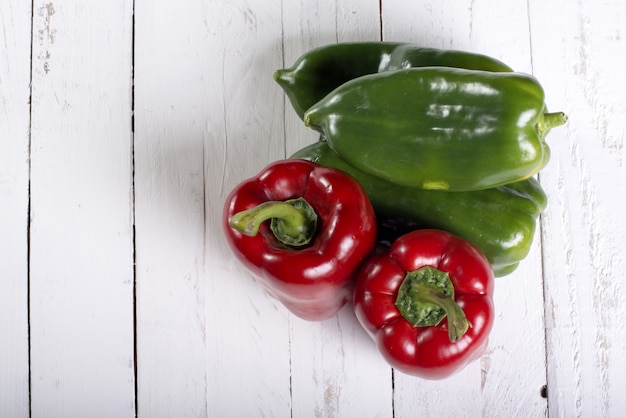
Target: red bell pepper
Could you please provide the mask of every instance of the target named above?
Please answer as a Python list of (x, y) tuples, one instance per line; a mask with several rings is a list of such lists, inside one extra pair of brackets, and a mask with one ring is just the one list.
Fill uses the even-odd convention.
[(321, 321), (335, 315), (343, 305), (351, 299), (356, 271), (362, 262), (373, 250), (376, 237), (376, 222), (373, 208), (361, 186), (350, 176), (338, 170), (302, 160), (282, 160), (269, 165), (257, 176), (242, 182), (231, 193), (226, 201), (223, 216), (224, 233), (233, 252), (248, 268), (271, 295), (281, 302), (294, 314), (306, 320)]
[(492, 269), (486, 257), (467, 241), (441, 230), (417, 230), (402, 236), (394, 242), (386, 253), (376, 255), (365, 262), (357, 277), (353, 304), (357, 318), (369, 335), (373, 338), (382, 354), (392, 367), (404, 373), (428, 379), (441, 379), (456, 373), (483, 354), (488, 344), (488, 337), (494, 321), (493, 298), (494, 281)]

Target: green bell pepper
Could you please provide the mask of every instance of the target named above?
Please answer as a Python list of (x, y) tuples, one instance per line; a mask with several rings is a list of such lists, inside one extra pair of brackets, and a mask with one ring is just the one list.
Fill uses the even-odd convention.
[(404, 69), (362, 76), (342, 84), (310, 108), (304, 115), (304, 124), (320, 131), (334, 151), (349, 164), (367, 173), (401, 185), (433, 190), (466, 191), (490, 188), (529, 178), (545, 166), (549, 157), (549, 148), (544, 139), (550, 128), (564, 124), (567, 117), (562, 113), (546, 113), (543, 88), (535, 78), (528, 74), (495, 72), (442, 67), (421, 67)]
[(347, 42), (322, 46), (306, 52), (296, 60), (291, 67), (277, 70), (274, 74), (274, 79), (282, 87), (298, 116), (302, 119), (305, 111), (337, 87), (349, 80), (368, 74), (408, 67), (439, 66), (485, 70), (490, 71), (512, 71), (510, 67), (495, 59), (485, 55), (455, 50), (443, 50), (432, 48), (424, 48), (414, 44), (401, 42)]
[(512, 72), (513, 69), (501, 61), (486, 55), (456, 50), (452, 50), (431, 48), (425, 48), (412, 44), (400, 44), (391, 53), (388, 60), (383, 64), (379, 72), (396, 70), (406, 68), (438, 66), (497, 72)]
[(547, 202), (546, 195), (538, 182), (533, 178), (492, 189), (468, 192), (431, 191), (397, 185), (365, 173), (349, 165), (335, 154), (329, 147), (327, 141), (320, 141), (304, 148), (293, 154), (291, 158), (301, 158), (344, 171), (356, 179), (364, 189), (374, 208), (379, 222), (381, 234), (386, 235), (390, 240), (401, 235), (406, 229), (433, 228), (445, 230), (471, 242), (483, 252), (492, 265), (496, 276), (503, 276), (513, 271), (528, 254), (531, 247), (539, 214), (545, 209)]

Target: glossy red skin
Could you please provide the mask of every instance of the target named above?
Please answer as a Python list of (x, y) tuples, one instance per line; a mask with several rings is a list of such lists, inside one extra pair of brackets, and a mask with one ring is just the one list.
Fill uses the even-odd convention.
[[(484, 354), (494, 319), (493, 298), (494, 281), (491, 267), (486, 257), (470, 243), (444, 231), (436, 230), (419, 230), (404, 235), (394, 242), (387, 253), (377, 255), (369, 259), (358, 274), (353, 304), (357, 318), (376, 343), (380, 351), (391, 366), (403, 373), (428, 379), (441, 379), (454, 374)], [(437, 326), (425, 327), (415, 327), (405, 319), (395, 305), (398, 290), (407, 273), (425, 266), (430, 266), (449, 273), (455, 292), (455, 300), (465, 313), (472, 326), (457, 342), (450, 342), (447, 331), (447, 318), (443, 319)]]
[[(320, 321), (332, 317), (351, 299), (356, 271), (368, 255), (373, 251), (376, 237), (376, 224), (374, 210), (360, 184), (350, 176), (336, 169), (323, 167), (312, 162), (301, 160), (281, 160), (269, 165), (257, 176), (242, 182), (231, 192), (225, 203), (223, 215), (223, 229), (229, 245), (239, 260), (249, 269), (270, 294), (285, 305), (292, 313), (305, 320)], [(229, 221), (234, 214), (254, 207), (266, 201), (281, 201), (303, 197), (314, 209), (318, 216), (318, 232), (310, 245), (302, 249), (290, 249), (278, 242), (269, 228), (269, 221), (264, 222), (256, 236), (246, 236), (229, 226)]]

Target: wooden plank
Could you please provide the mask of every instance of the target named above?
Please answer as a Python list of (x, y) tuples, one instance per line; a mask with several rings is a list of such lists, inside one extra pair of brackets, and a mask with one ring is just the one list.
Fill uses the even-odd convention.
[(0, 56), (4, 58), (0, 63), (0, 256), (0, 326), (2, 333), (0, 344), (0, 415), (15, 417), (29, 417), (28, 266), (28, 194), (29, 170), (30, 80), (31, 2), (9, 0), (0, 4)]
[[(290, 416), (289, 316), (281, 305), (265, 294), (228, 249), (222, 232), (221, 215), (226, 196), (237, 183), (256, 174), (268, 163), (284, 156), (284, 131), (282, 119), (282, 98), (272, 78), (272, 71), (280, 66), (280, 1), (250, 2), (237, 1), (219, 2), (191, 1), (182, 3), (160, 2), (136, 2), (136, 182), (138, 318), (138, 412), (150, 416)], [(173, 27), (185, 30), (163, 30)]]
[(30, 255), (30, 311), (32, 416), (109, 416), (130, 417), (135, 416), (133, 323), (132, 148), (131, 114), (132, 38), (132, 1), (96, 2), (68, 1), (47, 2), (35, 1), (33, 6), (32, 149)]
[(541, 233), (538, 224), (533, 246), (527, 257), (513, 274), (497, 279), (494, 299), (497, 315), (488, 350), (481, 360), (481, 394), (483, 401), (483, 415), (497, 417), (505, 413), (515, 417), (530, 416), (548, 416), (547, 402), (542, 393), (546, 380), (542, 266), (541, 261)]
[(256, 174), (268, 164), (283, 157), (285, 147), (282, 97), (272, 77), (273, 71), (281, 65), (281, 1), (272, 0), (256, 3), (237, 0), (224, 2), (218, 8), (212, 7), (206, 12), (208, 53), (204, 68), (209, 74), (208, 85), (213, 94), (208, 101), (208, 121), (205, 133), (205, 159), (207, 220), (205, 224), (206, 242), (206, 279), (210, 285), (206, 292), (208, 300), (206, 312), (211, 339), (208, 344), (209, 372), (211, 376), (208, 390), (209, 416), (260, 416), (291, 417), (289, 318), (287, 310), (278, 302), (268, 296), (227, 249), (221, 230), (221, 216), (225, 198), (236, 184)]
[(182, 19), (191, 15), (200, 16), (188, 7), (167, 2), (149, 3), (138, 1), (135, 6), (135, 186), (137, 313), (137, 410), (139, 416), (202, 416), (206, 414), (206, 385), (205, 352), (204, 283), (202, 279), (204, 236), (203, 145), (194, 129), (202, 129), (197, 118), (202, 109), (197, 107), (201, 85), (194, 85), (199, 69), (195, 62), (188, 62), (190, 50), (185, 48), (196, 35), (197, 31), (162, 31), (164, 27), (196, 28)]
[[(451, 416), (460, 414), (470, 416), (500, 416), (504, 414), (515, 416), (546, 416), (547, 404), (540, 394), (540, 389), (546, 383), (541, 265), (539, 236), (537, 232), (533, 249), (517, 271), (509, 276), (497, 279), (495, 296), (496, 319), (487, 351), (483, 357), (458, 374), (442, 381), (426, 381), (394, 373), (394, 411), (399, 416)], [(532, 68), (530, 58), (530, 45), (526, 15), (526, 2), (470, 1), (460, 2), (418, 2), (411, 4), (394, 0), (384, 0), (382, 4), (383, 39), (390, 41), (409, 41), (429, 47), (462, 50), (486, 54), (501, 59), (517, 70), (530, 72)]]
[(292, 324), (292, 347), (291, 352), (292, 370), (293, 416), (351, 417), (356, 416), (386, 417), (393, 414), (391, 369), (385, 362), (370, 338), (360, 326), (350, 306), (346, 306), (335, 317), (319, 323), (297, 323), (295, 318)]
[(623, 26), (626, 10), (622, 1), (608, 1), (601, 4), (569, 3), (566, 8), (560, 3), (530, 1), (533, 64), (536, 74), (544, 84), (548, 101), (554, 110), (562, 109), (570, 116), (567, 125), (550, 133), (548, 140), (552, 149), (552, 161), (541, 175), (541, 181), (553, 198), (543, 219), (543, 234), (548, 366), (548, 396), (550, 416), (560, 417), (581, 416), (622, 416), (626, 410), (626, 337), (626, 300), (623, 295), (625, 285), (623, 271), (626, 266), (625, 225), (623, 221), (623, 208), (626, 201), (626, 176), (624, 138), (624, 104), (621, 90), (626, 53)]
[[(309, 323), (294, 317), (291, 322), (291, 352), (292, 410), (293, 416), (354, 416), (383, 417), (392, 415), (392, 393), (391, 370), (380, 356), (372, 342), (363, 330), (353, 314), (352, 307), (348, 305), (335, 317), (320, 323)], [(283, 2), (283, 44), (284, 66), (290, 67), (300, 55), (313, 48), (338, 42), (351, 41), (380, 40), (379, 2), (354, 0), (338, 3), (329, 1), (309, 2)], [(311, 143), (318, 140), (319, 134), (310, 129), (306, 128), (285, 98), (285, 142), (286, 156)]]

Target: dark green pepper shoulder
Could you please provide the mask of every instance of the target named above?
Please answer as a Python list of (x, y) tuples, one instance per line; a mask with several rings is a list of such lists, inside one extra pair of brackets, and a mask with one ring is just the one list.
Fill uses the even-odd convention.
[(283, 89), (297, 114), (302, 118), (307, 109), (335, 88), (347, 81), (363, 75), (379, 72), (388, 61), (391, 53), (402, 43), (392, 42), (347, 42), (327, 45), (310, 50), (299, 57), (291, 67), (277, 70), (274, 74), (274, 79)]
[(511, 71), (510, 67), (498, 60), (481, 54), (456, 50), (446, 50), (422, 47), (415, 44), (403, 42), (345, 42), (322, 46), (308, 51), (299, 57), (291, 67), (277, 70), (274, 74), (274, 79), (283, 89), (293, 108), (301, 119), (306, 111), (334, 89), (347, 81), (364, 75), (410, 67), (439, 66), (490, 71)]
[(432, 48), (426, 48), (411, 44), (407, 44), (396, 47), (389, 57), (389, 61), (383, 66), (383, 71), (392, 71), (405, 68), (433, 66), (438, 66), (497, 72), (512, 72), (513, 69), (501, 61), (492, 57), (482, 54), (456, 50), (447, 50)]

